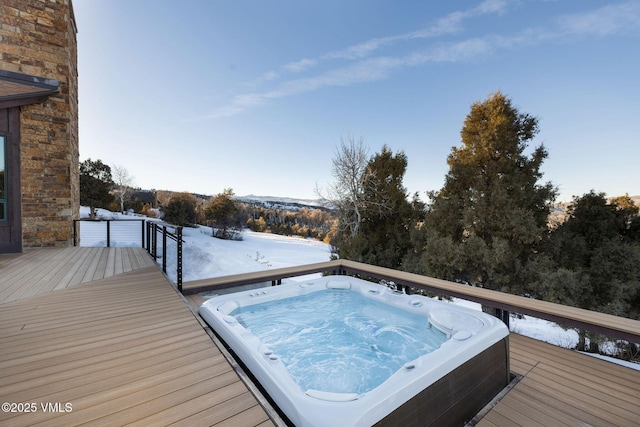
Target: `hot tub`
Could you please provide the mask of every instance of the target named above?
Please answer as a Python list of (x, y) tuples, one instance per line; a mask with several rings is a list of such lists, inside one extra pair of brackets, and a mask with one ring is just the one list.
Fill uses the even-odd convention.
[[(482, 312), (420, 296), (403, 294), (381, 285), (346, 276), (330, 276), (315, 280), (229, 294), (215, 297), (202, 304), (199, 313), (241, 360), (284, 414), (295, 426), (464, 425), (509, 382), (508, 329), (501, 321)], [(325, 312), (335, 302), (337, 315)], [(351, 347), (358, 348), (358, 356), (349, 353)]]

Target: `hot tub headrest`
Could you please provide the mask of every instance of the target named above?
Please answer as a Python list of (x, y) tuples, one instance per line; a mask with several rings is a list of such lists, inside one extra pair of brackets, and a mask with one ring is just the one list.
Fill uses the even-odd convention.
[(457, 311), (445, 309), (438, 309), (432, 311), (429, 316), (430, 323), (447, 334), (451, 334), (454, 329), (463, 329), (473, 331), (482, 328), (484, 325), (483, 321), (476, 317), (469, 314), (463, 313)]
[(359, 398), (359, 394), (355, 393), (339, 393), (329, 392), (311, 389), (309, 389), (304, 393), (311, 397), (322, 400), (333, 402), (346, 402), (356, 400)]
[(326, 283), (326, 287), (329, 289), (351, 289), (351, 283), (347, 280), (331, 280)]

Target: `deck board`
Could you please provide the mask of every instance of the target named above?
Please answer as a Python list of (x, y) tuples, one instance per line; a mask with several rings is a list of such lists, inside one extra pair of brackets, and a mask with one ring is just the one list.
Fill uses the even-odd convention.
[[(39, 407), (36, 413), (0, 413), (0, 425), (24, 426), (31, 425), (62, 426), (87, 424), (96, 425), (166, 425), (170, 420), (191, 425), (203, 425), (197, 415), (218, 408), (215, 412), (225, 415), (207, 426), (231, 421), (234, 427), (273, 425), (264, 409), (211, 339), (184, 300), (155, 265), (115, 275), (126, 268), (125, 258), (131, 266), (148, 264), (136, 251), (84, 248), (77, 253), (50, 251), (43, 255), (26, 254), (12, 258), (12, 263), (0, 256), (3, 271), (11, 271), (12, 282), (3, 281), (0, 289), (17, 284), (7, 298), (19, 298), (0, 305), (0, 398), (3, 402), (72, 403), (72, 412), (43, 412)], [(84, 277), (112, 276), (78, 286), (68, 284), (60, 291), (46, 281), (78, 278), (79, 272)], [(74, 256), (85, 264), (62, 274)], [(25, 283), (35, 280), (44, 290), (40, 293)], [(38, 262), (43, 262), (52, 274), (44, 274)], [(30, 273), (17, 272), (13, 260)]]
[(255, 401), (250, 393), (246, 392), (241, 393), (231, 397), (227, 400), (221, 401), (214, 396), (203, 395), (203, 399), (211, 399), (209, 404), (202, 405), (204, 409), (187, 418), (185, 418), (175, 423), (176, 427), (182, 426), (189, 427), (196, 425), (211, 425), (219, 423), (231, 418), (238, 413), (253, 409), (256, 405)]
[(531, 396), (526, 394), (521, 387), (518, 390), (508, 394), (501, 402), (501, 405), (516, 406), (528, 417), (539, 422), (547, 423), (545, 425), (549, 426), (568, 425), (583, 425), (583, 423), (572, 417), (561, 409), (552, 407), (549, 403), (540, 399), (540, 396)]
[(153, 261), (143, 248), (99, 248), (69, 247), (67, 248), (35, 249), (29, 250), (21, 254), (0, 255), (0, 304), (19, 300), (88, 282), (121, 274), (154, 265)]
[(573, 351), (561, 348), (516, 334), (510, 334), (510, 355), (512, 371), (523, 376), (515, 386), (476, 424), (481, 427), (501, 426), (513, 422), (521, 426), (558, 425), (583, 426), (637, 426), (640, 418), (640, 371), (635, 370)]

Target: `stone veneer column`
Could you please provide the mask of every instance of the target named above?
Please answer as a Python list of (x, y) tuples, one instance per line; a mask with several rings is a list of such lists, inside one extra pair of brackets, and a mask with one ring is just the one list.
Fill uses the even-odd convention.
[(71, 245), (73, 237), (72, 220), (79, 218), (79, 158), (78, 135), (78, 97), (76, 25), (71, 0), (3, 0), (0, 4), (0, 69), (29, 75), (58, 80), (60, 90), (44, 102), (20, 107), (20, 136), (23, 248), (36, 247), (61, 247)]

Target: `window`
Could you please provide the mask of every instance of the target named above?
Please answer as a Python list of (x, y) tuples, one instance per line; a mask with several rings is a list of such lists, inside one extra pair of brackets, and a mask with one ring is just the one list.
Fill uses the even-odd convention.
[(0, 134), (0, 221), (5, 221), (7, 218), (7, 202), (6, 204), (7, 195), (6, 186), (7, 188), (6, 171), (6, 151), (5, 142), (6, 138)]

